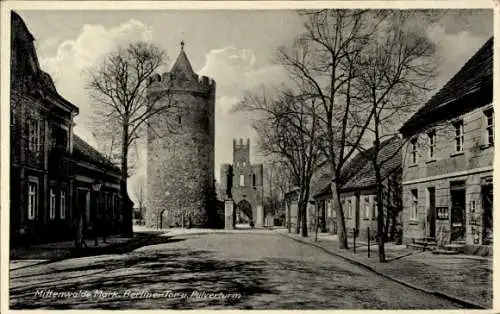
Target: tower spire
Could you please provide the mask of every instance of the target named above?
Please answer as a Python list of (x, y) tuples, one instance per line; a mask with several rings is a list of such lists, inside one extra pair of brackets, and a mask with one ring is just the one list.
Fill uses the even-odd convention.
[(181, 48), (178, 56), (171, 70), (173, 72), (183, 72), (187, 74), (193, 74), (194, 72), (190, 63), (184, 50), (185, 43), (184, 40), (181, 40)]

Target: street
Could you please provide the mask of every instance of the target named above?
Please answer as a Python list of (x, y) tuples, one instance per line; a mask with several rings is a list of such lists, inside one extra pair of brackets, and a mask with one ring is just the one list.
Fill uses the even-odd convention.
[(271, 231), (240, 230), (229, 234), (224, 233), (177, 235), (160, 244), (145, 246), (125, 254), (109, 255), (70, 259), (52, 263), (21, 268), (10, 272), (10, 292), (11, 308), (18, 309), (40, 308), (45, 309), (166, 309), (220, 308), (253, 309), (417, 309), (462, 308), (444, 299), (417, 291), (383, 278), (312, 246), (294, 241)]

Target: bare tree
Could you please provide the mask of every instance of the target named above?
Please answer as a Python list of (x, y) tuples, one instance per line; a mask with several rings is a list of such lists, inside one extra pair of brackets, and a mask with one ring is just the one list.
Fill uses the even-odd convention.
[(321, 153), (319, 149), (319, 139), (317, 130), (319, 126), (318, 113), (319, 108), (316, 99), (296, 94), (287, 89), (283, 89), (274, 97), (269, 97), (264, 91), (263, 95), (248, 94), (239, 105), (239, 110), (254, 111), (260, 114), (259, 120), (254, 125), (260, 139), (259, 144), (263, 153), (269, 156), (276, 156), (283, 159), (290, 171), (293, 181), (297, 183), (299, 188), (298, 213), (296, 230), (298, 234), (302, 229), (302, 236), (308, 237), (307, 222), (307, 206), (309, 198), (311, 178), (321, 162)]
[[(384, 246), (387, 225), (384, 221), (384, 182), (391, 173), (386, 173), (385, 165), (399, 155), (404, 143), (398, 140), (385, 141), (399, 135), (399, 125), (423, 102), (422, 96), (429, 88), (430, 81), (434, 78), (435, 68), (433, 58), (435, 47), (424, 34), (420, 34), (407, 24), (415, 18), (415, 13), (399, 11), (389, 15), (384, 26), (380, 28), (375, 40), (371, 43), (367, 53), (363, 54), (361, 60), (357, 88), (360, 99), (369, 106), (370, 118), (370, 124), (366, 126), (367, 136), (374, 139), (373, 144), (367, 155), (374, 171), (376, 182), (377, 198), (377, 236), (379, 248), (379, 262), (386, 262)], [(383, 153), (385, 144), (394, 146), (390, 153)], [(362, 152), (366, 150), (358, 143), (355, 147)]]
[(116, 132), (120, 149), (119, 152), (121, 168), (121, 174), (120, 187), (122, 204), (123, 220), (122, 232), (124, 236), (132, 236), (132, 208), (127, 191), (127, 180), (129, 176), (129, 157), (130, 149), (137, 139), (141, 136), (144, 126), (149, 118), (158, 113), (167, 110), (171, 107), (169, 88), (153, 94), (147, 92), (148, 84), (151, 75), (164, 65), (166, 58), (165, 52), (155, 45), (141, 42), (131, 44), (125, 48), (120, 48), (107, 56), (101, 65), (89, 73), (87, 88), (104, 121), (111, 123), (112, 131)]
[[(323, 149), (331, 168), (332, 176), (332, 194), (339, 224), (339, 248), (348, 248), (347, 236), (343, 211), (341, 206), (339, 189), (342, 184), (342, 171), (363, 138), (364, 133), (371, 119), (372, 112), (365, 113), (368, 107), (358, 99), (355, 86), (357, 77), (360, 73), (359, 64), (363, 55), (379, 25), (386, 17), (385, 11), (369, 10), (326, 10), (299, 11), (307, 20), (305, 24), (306, 31), (296, 41), (291, 47), (281, 47), (278, 51), (278, 63), (285, 66), (293, 80), (300, 82), (299, 86), (304, 87), (302, 94), (316, 98), (322, 106), (322, 113), (320, 121), (323, 137)], [(363, 121), (365, 123), (351, 123), (354, 117), (357, 122)]]

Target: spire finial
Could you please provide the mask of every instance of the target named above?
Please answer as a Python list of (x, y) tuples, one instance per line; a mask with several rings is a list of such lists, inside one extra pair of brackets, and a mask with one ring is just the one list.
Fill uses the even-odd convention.
[(184, 44), (185, 46), (184, 40), (181, 40), (181, 50), (184, 50)]

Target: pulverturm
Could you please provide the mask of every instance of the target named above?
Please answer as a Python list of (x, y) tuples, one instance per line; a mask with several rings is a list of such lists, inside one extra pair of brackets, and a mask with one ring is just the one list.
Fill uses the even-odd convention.
[(148, 91), (150, 96), (168, 91), (168, 96), (163, 97), (159, 104), (168, 101), (172, 108), (160, 112), (148, 120), (147, 197), (146, 224), (153, 227), (171, 227), (175, 226), (208, 227), (211, 211), (216, 209), (211, 204), (214, 194), (214, 130), (215, 96), (216, 85), (214, 80), (204, 76), (200, 76), (195, 73), (184, 50), (184, 45), (182, 41), (180, 53), (170, 71), (161, 75), (156, 74), (151, 77)]

